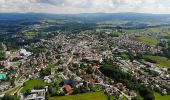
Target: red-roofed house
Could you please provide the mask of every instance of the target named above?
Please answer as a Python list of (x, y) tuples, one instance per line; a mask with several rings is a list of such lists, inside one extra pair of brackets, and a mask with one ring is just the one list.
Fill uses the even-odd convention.
[(65, 88), (65, 89), (68, 94), (71, 93), (72, 88), (71, 87), (70, 85), (66, 85)]

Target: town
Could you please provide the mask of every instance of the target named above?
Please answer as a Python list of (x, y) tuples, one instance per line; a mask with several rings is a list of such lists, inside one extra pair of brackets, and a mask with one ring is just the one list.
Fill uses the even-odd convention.
[[(151, 91), (155, 91), (163, 95), (167, 95), (170, 94), (170, 73), (168, 68), (163, 68), (156, 64), (150, 59), (146, 59), (143, 55), (148, 54), (154, 55), (155, 54), (162, 54), (163, 52), (162, 47), (158, 45), (149, 45), (145, 43), (141, 42), (136, 39), (136, 35), (132, 32), (124, 31), (120, 29), (113, 30), (111, 29), (98, 29), (94, 30), (86, 30), (75, 34), (67, 31), (59, 31), (55, 32), (54, 36), (48, 39), (41, 39), (41, 41), (34, 43), (30, 45), (26, 45), (19, 50), (12, 51), (8, 51), (4, 43), (1, 44), (2, 50), (5, 54), (5, 60), (0, 60), (0, 97), (5, 97), (8, 95), (13, 95), (22, 100), (45, 100), (48, 98), (52, 98), (57, 96), (72, 95), (83, 93), (98, 92), (103, 92), (110, 98), (114, 97), (115, 99), (122, 100), (126, 99), (131, 100), (138, 99), (140, 96), (146, 99), (151, 100), (154, 98)], [(114, 36), (117, 32), (122, 33), (117, 36)]]

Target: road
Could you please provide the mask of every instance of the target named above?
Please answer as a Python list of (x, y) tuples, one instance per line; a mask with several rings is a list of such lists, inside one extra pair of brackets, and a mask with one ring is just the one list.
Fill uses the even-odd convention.
[(20, 87), (24, 85), (22, 84), (29, 80), (30, 79), (26, 79), (28, 80), (25, 80), (21, 83), (16, 84), (15, 87), (11, 88), (6, 91), (0, 93), (1, 94), (5, 94)]

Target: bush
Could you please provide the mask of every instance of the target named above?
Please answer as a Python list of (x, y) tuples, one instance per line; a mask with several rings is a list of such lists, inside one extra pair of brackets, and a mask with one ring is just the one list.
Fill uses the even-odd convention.
[(6, 59), (6, 55), (5, 52), (0, 51), (0, 61), (1, 61)]

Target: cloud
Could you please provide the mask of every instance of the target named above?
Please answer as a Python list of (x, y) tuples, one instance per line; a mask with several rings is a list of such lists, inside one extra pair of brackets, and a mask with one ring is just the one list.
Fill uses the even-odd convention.
[(69, 6), (76, 7), (87, 7), (91, 4), (91, 0), (75, 0), (77, 1), (69, 0), (37, 0), (37, 2), (41, 3), (45, 3), (50, 4), (56, 6), (68, 6), (71, 7)]
[(135, 12), (154, 13), (170, 13), (169, 9), (168, 11), (170, 5), (166, 4), (169, 2), (170, 4), (170, 0), (163, 0), (167, 2), (166, 3), (162, 1), (158, 0), (0, 0), (0, 12), (36, 12), (55, 13), (85, 13), (104, 12), (111, 12), (109, 13), (116, 12)]

